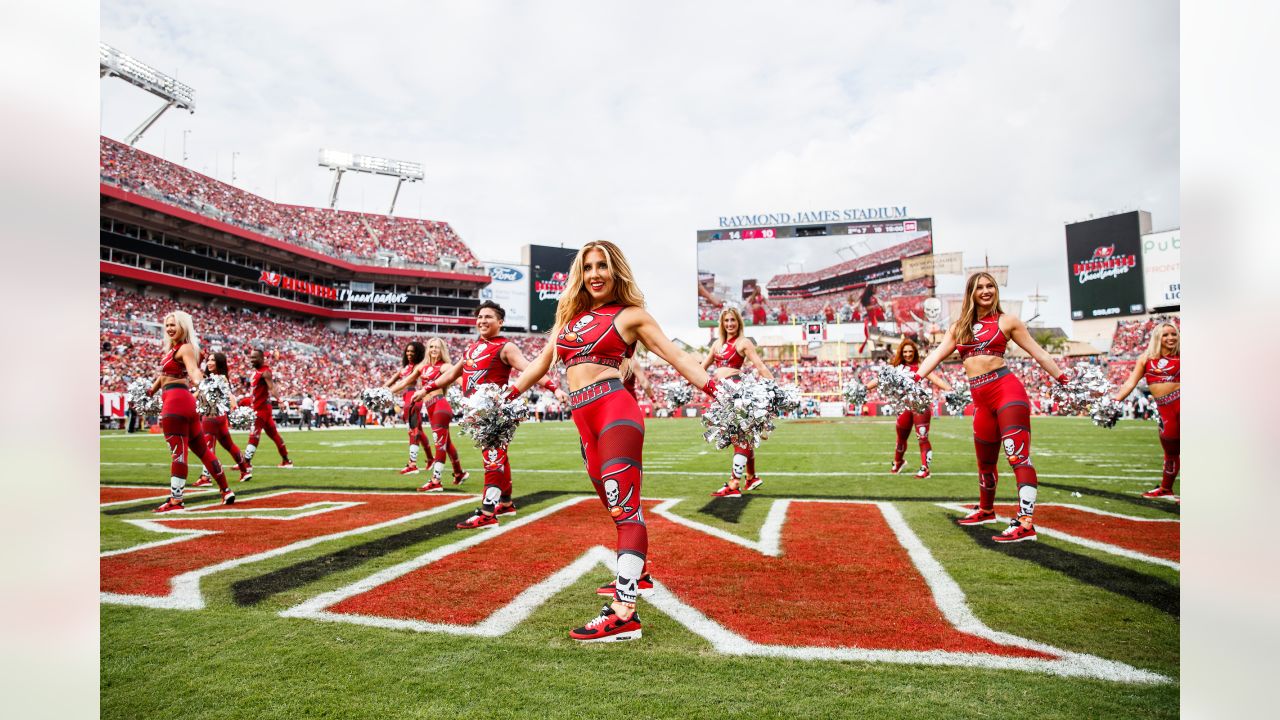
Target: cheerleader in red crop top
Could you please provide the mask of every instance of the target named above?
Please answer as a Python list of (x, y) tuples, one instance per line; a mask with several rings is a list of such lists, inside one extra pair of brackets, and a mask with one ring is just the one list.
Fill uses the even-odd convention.
[(382, 385), (389, 389), (393, 396), (398, 392), (402, 392), (403, 417), (408, 427), (408, 464), (398, 473), (402, 475), (415, 474), (421, 472), (417, 463), (420, 446), (430, 456), (432, 451), (422, 430), (422, 403), (414, 399), (415, 391), (413, 385), (420, 374), (419, 366), (425, 359), (425, 346), (417, 340), (407, 343), (402, 352), (402, 365)]
[[(895, 428), (897, 438), (894, 457), (890, 472), (897, 475), (905, 464), (904, 458), (909, 436), (913, 427), (918, 440), (922, 465), (915, 478), (924, 479), (930, 477), (930, 468), (933, 457), (932, 449), (928, 434), (931, 422), (931, 408), (919, 413), (906, 408), (897, 418)], [(914, 373), (918, 372), (920, 359), (917, 345), (909, 338), (904, 338), (900, 343), (889, 363), (896, 366), (902, 366)], [(925, 378), (945, 392), (950, 392), (953, 388), (945, 381), (932, 372)], [(873, 390), (878, 384), (877, 380), (873, 379), (866, 384), (867, 390)]]
[(1135, 389), (1139, 381), (1145, 378), (1149, 391), (1157, 404), (1159, 436), (1164, 455), (1162, 477), (1160, 486), (1145, 493), (1143, 497), (1154, 498), (1166, 497), (1176, 499), (1172, 488), (1180, 470), (1180, 334), (1177, 326), (1169, 322), (1163, 322), (1156, 326), (1152, 333), (1148, 349), (1139, 357), (1131, 374), (1114, 396), (1115, 400), (1122, 401)]
[[(519, 347), (499, 334), (505, 315), (503, 308), (491, 300), (486, 300), (479, 305), (476, 312), (477, 339), (468, 346), (460, 362), (449, 367), (442, 368), (435, 380), (427, 384), (418, 391), (420, 398), (446, 387), (461, 378), (463, 396), (470, 396), (479, 385), (493, 383), (501, 386), (507, 384), (512, 370), (523, 373), (529, 364)], [(516, 513), (516, 506), (512, 499), (512, 479), (509, 458), (505, 447), (483, 449), (484, 487), (481, 505), (472, 516), (457, 525), (458, 529), (472, 529), (498, 524), (496, 516)], [(550, 390), (558, 392), (553, 382), (539, 374), (541, 384)]]
[(199, 345), (190, 315), (182, 311), (174, 311), (163, 318), (163, 340), (166, 350), (161, 362), (160, 370), (148, 394), (162, 390), (161, 427), (171, 455), (171, 497), (154, 512), (166, 512), (185, 509), (183, 497), (188, 472), (187, 457), (188, 451), (195, 453), (217, 482), (222, 494), (223, 504), (233, 504), (236, 496), (228, 487), (221, 464), (206, 443), (190, 383), (199, 383), (204, 377), (198, 365)]
[[(431, 386), (451, 364), (447, 346), (441, 338), (436, 337), (428, 340), (425, 346), (425, 356), (418, 355), (421, 359), (391, 387), (392, 393), (404, 391), (406, 407), (414, 406), (417, 422), (417, 439), (427, 451), (428, 458), (431, 462), (431, 478), (417, 490), (424, 492), (440, 492), (444, 489), (441, 480), (446, 453), (451, 460), (453, 467), (453, 485), (458, 485), (470, 476), (462, 469), (457, 450), (452, 442), (449, 431), (453, 410), (444, 395), (444, 391)], [(417, 472), (416, 459), (416, 444), (410, 449), (411, 457), (410, 467), (401, 473)], [(422, 416), (427, 417), (431, 431), (431, 444), (427, 445), (427, 434), (421, 427)], [(412, 389), (415, 382), (419, 382), (423, 388), (416, 392)]]
[(939, 345), (920, 365), (916, 376), (928, 376), (954, 349), (959, 351), (976, 408), (973, 427), (979, 478), (979, 503), (976, 510), (958, 521), (962, 525), (977, 525), (996, 521), (994, 506), (997, 481), (997, 460), (1001, 448), (1014, 472), (1020, 510), (1007, 529), (993, 540), (1003, 543), (1034, 539), (1036, 535), (1033, 519), (1038, 490), (1037, 476), (1031, 458), (1030, 403), (1024, 386), (1006, 366), (1003, 357), (1010, 339), (1022, 348), (1048, 373), (1063, 384), (1069, 379), (1031, 336), (1020, 319), (1002, 313), (997, 282), (988, 272), (978, 272), (967, 280), (964, 300), (958, 320), (948, 329)]
[[(736, 308), (727, 307), (720, 313), (718, 338), (712, 345), (709, 353), (702, 363), (703, 368), (709, 370), (714, 366), (715, 377), (722, 380), (731, 380), (740, 374), (745, 363), (749, 361), (759, 374), (771, 380), (775, 378), (760, 358), (751, 339), (742, 335), (743, 325), (742, 316)], [(711, 493), (714, 497), (740, 497), (743, 490), (752, 491), (762, 486), (763, 481), (755, 472), (755, 450), (749, 445), (735, 446), (729, 479), (721, 488)]]
[[(206, 444), (215, 455), (218, 443), (228, 451), (240, 472), (240, 481), (244, 482), (252, 479), (252, 470), (242, 455), (230, 433), (228, 413), (212, 408), (202, 419), (202, 428)], [(228, 365), (226, 355), (221, 352), (215, 352), (208, 355), (205, 365), (205, 372), (207, 376), (219, 375), (226, 379), (228, 378)], [(193, 486), (198, 487), (210, 485), (208, 470), (204, 469), (200, 478)], [(229, 399), (233, 406), (235, 402), (234, 397)]]
[(559, 301), (551, 341), (512, 387), (513, 396), (529, 388), (559, 360), (565, 364), (573, 420), (580, 434), (587, 472), (601, 502), (615, 524), (617, 535), (617, 577), (612, 585), (613, 603), (605, 606), (597, 617), (569, 633), (572, 639), (585, 642), (640, 638), (641, 622), (636, 607), (637, 597), (645, 583), (648, 540), (641, 500), (644, 420), (635, 397), (624, 390), (622, 371), (638, 340), (673, 366), (685, 379), (712, 395), (717, 382), (669, 340), (643, 305), (644, 300), (624, 255), (612, 242), (595, 240), (583, 246), (572, 263), (565, 291)]
[(256, 416), (244, 454), (247, 462), (251, 464), (261, 436), (264, 431), (275, 445), (281, 459), (279, 467), (286, 468), (294, 467), (284, 441), (278, 431), (273, 414), (272, 400), (275, 396), (275, 380), (272, 370), (265, 362), (263, 350), (255, 348), (250, 353), (249, 357), (251, 365), (255, 371), (250, 382), (252, 403)]

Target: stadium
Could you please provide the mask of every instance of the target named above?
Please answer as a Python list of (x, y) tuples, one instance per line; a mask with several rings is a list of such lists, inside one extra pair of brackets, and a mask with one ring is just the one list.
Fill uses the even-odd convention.
[[(1057, 227), (1053, 251), (1068, 285), (1071, 323), (1048, 324), (1039, 291), (1020, 293), (1008, 279), (1031, 269), (1012, 251), (961, 255), (941, 214), (867, 219), (689, 229), (696, 266), (672, 271), (661, 291), (686, 294), (696, 271), (699, 293), (687, 318), (635, 320), (614, 251), (643, 257), (642, 244), (593, 245), (577, 266), (579, 243), (522, 242), (521, 253), (472, 240), (451, 217), (337, 208), (342, 173), (375, 172), (409, 183), (422, 173), (400, 160), (320, 153), (334, 174), (329, 206), (296, 204), (297, 194), (265, 196), (140, 146), (157, 113), (127, 137), (99, 136), (99, 439), (100, 697), (101, 717), (614, 717), (971, 717), (1024, 708), (1053, 717), (1173, 717), (1180, 711), (1181, 543), (1176, 411), (1178, 354), (1152, 350), (1181, 330), (1180, 229), (1154, 230), (1149, 211), (1105, 211)], [(104, 42), (101, 71), (173, 102), (175, 80)], [(187, 402), (197, 402), (203, 431), (178, 429)], [(590, 297), (565, 324), (556, 314), (559, 300)], [(208, 383), (225, 355), (225, 402)], [(993, 405), (991, 386), (1023, 389)], [(221, 419), (231, 445), (218, 443), (209, 421)], [(1084, 403), (1083, 377), (1099, 386)]]

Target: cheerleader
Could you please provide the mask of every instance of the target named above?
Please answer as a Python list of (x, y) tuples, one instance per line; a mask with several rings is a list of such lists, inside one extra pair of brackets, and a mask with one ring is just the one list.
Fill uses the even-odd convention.
[(640, 340), (693, 384), (713, 396), (717, 381), (700, 368), (696, 359), (676, 348), (644, 307), (644, 297), (635, 283), (630, 265), (618, 247), (609, 241), (593, 241), (583, 246), (572, 263), (566, 288), (558, 303), (552, 339), (511, 388), (507, 397), (516, 397), (545, 375), (557, 359), (565, 364), (574, 422), (580, 434), (588, 475), (617, 532), (617, 573), (612, 602), (594, 619), (569, 633), (572, 639), (584, 642), (639, 639), (642, 627), (636, 604), (648, 552), (648, 538), (641, 505), (644, 420), (635, 397), (625, 390), (622, 370)]
[[(915, 477), (921, 479), (928, 478), (933, 457), (930, 440), (928, 436), (931, 420), (931, 408), (927, 408), (922, 412), (914, 412), (908, 408), (898, 415), (895, 426), (897, 437), (894, 456), (890, 472), (897, 475), (905, 464), (904, 458), (912, 428), (914, 427), (919, 447), (922, 465)], [(918, 371), (920, 360), (916, 344), (909, 338), (904, 338), (899, 344), (894, 355), (889, 361), (890, 365), (901, 366), (914, 373)], [(948, 383), (933, 372), (924, 378), (945, 392), (951, 392), (952, 388)], [(878, 381), (874, 379), (865, 384), (868, 390), (873, 390), (878, 385)]]
[(213, 477), (221, 491), (223, 504), (234, 504), (235, 495), (229, 488), (221, 465), (211, 448), (206, 443), (191, 387), (204, 379), (198, 366), (199, 344), (190, 314), (182, 311), (176, 311), (164, 316), (162, 342), (166, 349), (161, 361), (160, 370), (147, 395), (153, 395), (158, 390), (162, 390), (161, 427), (171, 455), (171, 497), (153, 511), (161, 513), (184, 509), (183, 495), (188, 474), (187, 455), (189, 451), (197, 455)]
[(1164, 455), (1162, 477), (1160, 486), (1142, 494), (1148, 498), (1174, 497), (1173, 486), (1178, 476), (1180, 463), (1180, 341), (1178, 326), (1165, 322), (1156, 326), (1151, 336), (1148, 348), (1139, 356), (1132, 373), (1114, 397), (1115, 401), (1123, 401), (1136, 387), (1139, 381), (1145, 378), (1158, 412), (1158, 432)]
[[(240, 482), (245, 482), (252, 479), (252, 469), (242, 455), (230, 433), (229, 420), (227, 412), (221, 412), (212, 405), (202, 419), (202, 427), (206, 444), (215, 455), (218, 443), (229, 452), (240, 473)], [(214, 352), (207, 357), (205, 371), (208, 376), (217, 375), (228, 379), (228, 366), (226, 356), (223, 352)], [(200, 487), (212, 485), (207, 468), (202, 470), (202, 474), (193, 487)], [(235, 405), (235, 397), (228, 398), (231, 405)]]
[(402, 353), (402, 365), (393, 375), (384, 382), (383, 387), (388, 387), (393, 395), (402, 388), (410, 388), (405, 391), (402, 399), (403, 415), (408, 427), (408, 452), (409, 460), (405, 467), (399, 471), (400, 475), (416, 474), (420, 472), (417, 462), (420, 446), (430, 456), (432, 451), (422, 432), (422, 404), (414, 399), (412, 384), (420, 374), (419, 365), (425, 359), (425, 348), (421, 342), (411, 341), (405, 347)]
[(420, 381), (424, 388), (412, 393), (411, 401), (415, 402), (428, 419), (431, 430), (432, 446), (432, 475), (430, 480), (418, 489), (423, 492), (439, 492), (444, 490), (441, 480), (446, 453), (453, 465), (453, 485), (458, 486), (470, 476), (461, 466), (457, 449), (452, 441), (449, 429), (454, 411), (446, 398), (444, 390), (431, 388), (431, 384), (446, 370), (451, 368), (451, 361), (447, 346), (441, 338), (436, 337), (428, 340), (426, 347), (426, 355), (409, 376), (392, 388), (393, 393), (404, 387), (411, 387), (415, 381)]
[[(743, 323), (741, 314), (736, 308), (728, 307), (720, 313), (718, 338), (713, 344), (701, 366), (708, 371), (714, 365), (715, 377), (723, 381), (737, 382), (733, 379), (741, 374), (742, 367), (749, 360), (760, 374), (771, 381), (775, 378), (759, 356), (752, 340), (742, 335)], [(745, 491), (757, 490), (764, 482), (755, 472), (755, 455), (753, 447), (748, 445), (735, 446), (730, 478), (721, 488), (710, 494), (716, 497), (740, 497), (742, 493), (741, 485), (745, 482)]]
[(957, 522), (965, 526), (995, 522), (994, 502), (997, 482), (997, 459), (1001, 447), (1014, 473), (1020, 509), (1008, 528), (993, 540), (1004, 543), (1036, 539), (1033, 519), (1038, 490), (1036, 471), (1031, 460), (1030, 403), (1023, 383), (1007, 367), (1003, 357), (1010, 339), (1025, 350), (1047, 372), (1063, 384), (1070, 378), (1033, 339), (1020, 319), (1002, 312), (996, 280), (987, 272), (978, 272), (968, 279), (959, 317), (947, 331), (938, 347), (920, 364), (915, 376), (917, 381), (927, 376), (953, 351), (959, 351), (976, 407), (973, 428), (979, 478), (979, 504), (976, 510)]

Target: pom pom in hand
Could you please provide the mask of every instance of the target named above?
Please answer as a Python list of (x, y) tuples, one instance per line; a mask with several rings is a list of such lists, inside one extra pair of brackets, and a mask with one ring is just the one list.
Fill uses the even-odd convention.
[(385, 387), (378, 387), (365, 389), (361, 394), (361, 403), (370, 411), (376, 413), (381, 413), (394, 407), (394, 399), (389, 389)]
[(863, 405), (866, 401), (868, 391), (865, 385), (864, 385), (856, 379), (851, 379), (844, 384), (842, 391), (845, 402), (856, 407)]
[(246, 406), (240, 406), (229, 412), (229, 423), (232, 428), (238, 430), (248, 430), (252, 428), (256, 418), (256, 413), (252, 407)]
[(878, 392), (891, 404), (919, 413), (927, 412), (932, 404), (932, 393), (926, 385), (915, 380), (914, 373), (901, 366), (885, 365), (877, 369)]
[(962, 415), (965, 409), (972, 401), (971, 393), (967, 383), (958, 383), (953, 386), (953, 390), (944, 395), (944, 400), (948, 413), (954, 415)]
[(771, 412), (777, 416), (785, 416), (799, 409), (801, 402), (801, 393), (798, 387), (790, 385), (780, 385), (773, 381), (766, 380), (762, 382), (769, 383), (773, 395), (772, 399)]
[(749, 375), (741, 375), (735, 380), (717, 384), (715, 395), (703, 417), (703, 423), (706, 428), (704, 438), (721, 450), (732, 445), (757, 447), (775, 428), (773, 421), (777, 411), (775, 384), (770, 381), (757, 379)]
[(492, 383), (486, 383), (476, 387), (473, 393), (462, 400), (463, 416), (459, 423), (460, 431), (473, 438), (476, 447), (483, 450), (505, 447), (510, 443), (520, 422), (530, 417), (524, 398), (506, 399), (507, 389)]
[(692, 400), (693, 396), (694, 388), (687, 383), (678, 381), (666, 382), (661, 386), (664, 392), (666, 399), (675, 407), (680, 407), (688, 404)]
[(1089, 409), (1090, 416), (1095, 425), (1108, 429), (1114, 427), (1122, 416), (1123, 410), (1123, 404), (1104, 394)]
[(148, 395), (147, 392), (151, 387), (153, 381), (140, 377), (130, 383), (126, 391), (130, 406), (139, 414), (146, 415), (159, 413), (161, 409), (159, 394)]
[(1092, 405), (1108, 393), (1110, 384), (1097, 365), (1083, 365), (1067, 382), (1053, 385), (1049, 391), (1053, 399), (1057, 404), (1059, 412), (1068, 415), (1077, 415), (1083, 412), (1089, 412)]
[(454, 408), (460, 407), (464, 401), (464, 397), (461, 391), (456, 384), (451, 384), (445, 393), (446, 400)]
[(225, 377), (221, 375), (207, 375), (200, 383), (196, 399), (198, 412), (203, 415), (224, 415), (230, 411), (231, 401), (231, 390)]

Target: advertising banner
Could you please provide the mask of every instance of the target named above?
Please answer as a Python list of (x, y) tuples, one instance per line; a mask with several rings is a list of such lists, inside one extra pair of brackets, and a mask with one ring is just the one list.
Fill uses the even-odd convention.
[(555, 309), (567, 282), (569, 269), (578, 249), (533, 245), (525, 247), (526, 264), (529, 268), (530, 285), (529, 296), (529, 330), (533, 332), (545, 332), (551, 330), (554, 323)]
[(1144, 287), (1141, 231), (1151, 223), (1149, 213), (1134, 211), (1066, 225), (1067, 256), (1072, 320), (1080, 320), (1101, 317), (1143, 314), (1147, 308)]
[(504, 327), (524, 329), (529, 329), (530, 276), (529, 267), (525, 265), (513, 265), (504, 263), (484, 262), (483, 266), (491, 279), (491, 283), (479, 292), (480, 301), (491, 300), (502, 306), (506, 313)]
[(1009, 270), (1008, 266), (984, 266), (982, 267), (974, 267), (966, 268), (964, 272), (967, 284), (969, 277), (976, 273), (985, 271), (993, 276), (1000, 287), (1007, 287)]
[(923, 277), (934, 275), (934, 255), (926, 255), (910, 258), (904, 258), (902, 261), (902, 276), (904, 281), (908, 281)]
[(1146, 304), (1151, 310), (1180, 306), (1180, 230), (1175, 229), (1146, 235), (1142, 237), (1142, 258)]

